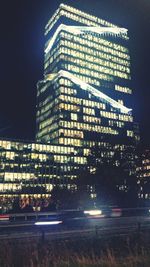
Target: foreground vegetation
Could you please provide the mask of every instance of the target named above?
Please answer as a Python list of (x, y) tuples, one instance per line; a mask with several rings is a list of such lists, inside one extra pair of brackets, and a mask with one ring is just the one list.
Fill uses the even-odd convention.
[(150, 233), (140, 235), (136, 233), (129, 237), (118, 237), (107, 239), (102, 239), (95, 237), (94, 239), (90, 239), (54, 241), (45, 240), (45, 241), (33, 239), (32, 240), (12, 241), (14, 240), (4, 241), (0, 241), (0, 267), (150, 267)]

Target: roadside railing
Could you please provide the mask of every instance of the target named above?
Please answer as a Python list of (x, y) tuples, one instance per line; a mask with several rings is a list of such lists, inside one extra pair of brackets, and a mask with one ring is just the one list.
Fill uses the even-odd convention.
[[(43, 219), (50, 219), (53, 217), (66, 216), (64, 217), (69, 218), (82, 217), (89, 216), (85, 214), (83, 210), (79, 210), (73, 209), (71, 210), (61, 210), (53, 212), (36, 212), (20, 213), (16, 213), (4, 214), (0, 215), (0, 221), (6, 221), (4, 220), (14, 221), (18, 220), (23, 221), (36, 221), (42, 218)], [(98, 215), (97, 216), (93, 215), (89, 215), (90, 218), (94, 217), (96, 218), (109, 217), (130, 217), (145, 216), (149, 216), (150, 218), (150, 208), (148, 207), (144, 208), (140, 207), (141, 208), (104, 208), (100, 209), (101, 213)]]

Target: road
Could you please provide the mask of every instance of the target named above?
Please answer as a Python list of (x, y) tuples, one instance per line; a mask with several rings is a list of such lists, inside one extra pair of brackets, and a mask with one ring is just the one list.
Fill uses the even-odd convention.
[(132, 232), (150, 230), (150, 217), (146, 216), (142, 217), (143, 216), (135, 217), (128, 217), (106, 218), (73, 218), (66, 221), (59, 225), (55, 225), (39, 226), (35, 225), (35, 221), (24, 221), (6, 222), (0, 223), (0, 239), (15, 239), (34, 238), (32, 237), (39, 238), (48, 238), (53, 240), (56, 239), (77, 238), (95, 236), (109, 236), (122, 235), (126, 235)]

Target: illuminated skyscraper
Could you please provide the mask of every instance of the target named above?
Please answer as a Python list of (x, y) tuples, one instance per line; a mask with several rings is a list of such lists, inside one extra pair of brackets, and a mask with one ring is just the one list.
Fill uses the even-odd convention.
[[(128, 47), (128, 40), (127, 29), (121, 28), (109, 22), (66, 5), (61, 4), (47, 24), (45, 28), (45, 39), (46, 37), (44, 60), (44, 76), (43, 80), (38, 82), (37, 91), (37, 111), (36, 122), (37, 126), (36, 137), (36, 142), (30, 142), (6, 140), (0, 140), (0, 204), (2, 207), (4, 202), (7, 207), (12, 205), (12, 199), (17, 196), (25, 198), (30, 194), (30, 199), (45, 197), (49, 198), (51, 191), (55, 185), (65, 186), (72, 190), (77, 189), (76, 177), (82, 173), (83, 169), (88, 170), (92, 174), (96, 173), (96, 168), (99, 164), (112, 163), (118, 166), (124, 165), (131, 175), (135, 169), (134, 150), (139, 141), (139, 126), (133, 122), (132, 109), (132, 93), (130, 71), (130, 59)], [(150, 198), (150, 194), (147, 190), (147, 183), (144, 178), (148, 177), (149, 173), (145, 174), (149, 167), (144, 165), (150, 163), (144, 160), (141, 165), (137, 169), (140, 188), (139, 197), (144, 198)], [(91, 185), (88, 189), (92, 197), (96, 196), (92, 187)], [(123, 190), (128, 188), (124, 182), (124, 187), (116, 185)]]
[[(126, 154), (132, 166), (133, 163), (134, 135), (133, 127), (132, 104), (132, 95), (130, 69), (130, 59), (128, 47), (128, 40), (127, 29), (119, 27), (109, 22), (66, 5), (61, 4), (47, 24), (45, 28), (45, 36), (46, 40), (45, 44), (44, 65), (44, 79), (38, 82), (37, 91), (37, 129), (36, 140), (39, 142), (46, 142), (53, 144), (72, 146), (75, 148), (75, 154), (78, 155), (78, 161), (88, 163), (86, 158), (90, 153), (92, 148), (96, 146), (102, 147), (101, 157), (110, 158), (114, 156), (116, 150), (119, 150), (122, 156)], [(69, 164), (64, 167), (70, 170), (70, 166), (78, 162), (74, 162), (74, 157), (70, 154)]]

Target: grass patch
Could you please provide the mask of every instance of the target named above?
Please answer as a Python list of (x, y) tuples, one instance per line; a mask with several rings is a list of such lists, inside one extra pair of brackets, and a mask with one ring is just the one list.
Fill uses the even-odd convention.
[(0, 241), (0, 267), (150, 267), (150, 233), (140, 235), (134, 234), (128, 237), (102, 238), (83, 239), (77, 240), (59, 240), (55, 241), (45, 240), (45, 241), (33, 239), (27, 239), (15, 241), (16, 240)]

